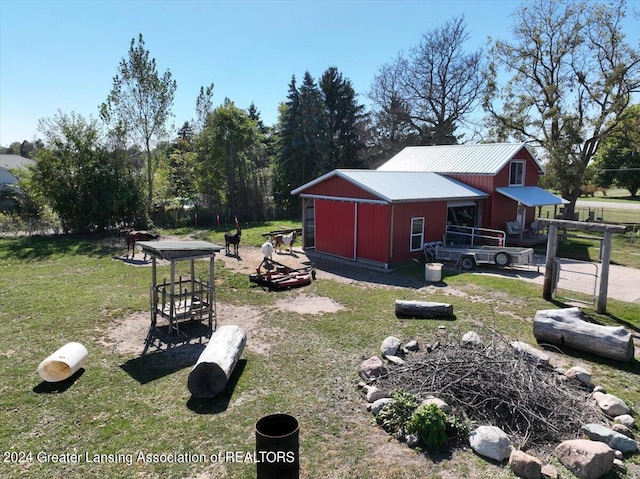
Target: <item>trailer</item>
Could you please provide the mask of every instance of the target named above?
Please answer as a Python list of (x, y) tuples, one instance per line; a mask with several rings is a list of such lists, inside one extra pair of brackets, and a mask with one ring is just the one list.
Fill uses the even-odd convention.
[(449, 226), (446, 231), (442, 241), (424, 243), (423, 248), (427, 262), (434, 261), (450, 261), (460, 265), (462, 270), (472, 270), (482, 264), (489, 264), (504, 268), (513, 265), (527, 265), (532, 263), (534, 252), (532, 248), (514, 247), (505, 247), (506, 232), (495, 230), (457, 226)]

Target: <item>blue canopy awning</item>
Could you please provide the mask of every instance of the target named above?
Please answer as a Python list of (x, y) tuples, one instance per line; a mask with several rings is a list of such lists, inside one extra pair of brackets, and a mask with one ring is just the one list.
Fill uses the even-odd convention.
[(569, 203), (570, 202), (559, 196), (553, 194), (537, 186), (521, 186), (517, 187), (500, 187), (496, 188), (497, 192), (528, 207), (551, 205), (560, 205)]

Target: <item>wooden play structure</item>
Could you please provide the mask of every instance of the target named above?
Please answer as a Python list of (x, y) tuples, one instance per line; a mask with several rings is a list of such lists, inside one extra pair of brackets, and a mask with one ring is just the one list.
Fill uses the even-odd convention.
[[(150, 288), (151, 310), (151, 327), (156, 329), (158, 317), (166, 319), (168, 323), (168, 334), (180, 333), (179, 327), (181, 322), (192, 321), (203, 321), (207, 318), (209, 330), (215, 331), (217, 322), (216, 317), (214, 273), (214, 261), (215, 253), (224, 250), (223, 247), (204, 241), (167, 241), (163, 240), (138, 242), (144, 253), (150, 256), (152, 260), (152, 279)], [(195, 278), (195, 259), (209, 259), (209, 272), (207, 280)], [(159, 283), (157, 277), (157, 260), (170, 260), (170, 278)], [(176, 277), (177, 262), (189, 261), (189, 275)]]

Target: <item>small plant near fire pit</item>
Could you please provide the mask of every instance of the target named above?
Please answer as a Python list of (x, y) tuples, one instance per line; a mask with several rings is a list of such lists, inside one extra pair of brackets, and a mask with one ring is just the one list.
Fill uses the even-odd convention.
[(407, 426), (408, 432), (417, 434), (420, 439), (421, 444), (428, 448), (439, 449), (445, 446), (448, 440), (447, 431), (447, 415), (434, 404), (425, 404), (418, 407), (413, 413)]
[(395, 389), (391, 395), (392, 401), (385, 405), (375, 417), (376, 423), (388, 432), (401, 440), (407, 439), (410, 434), (419, 437), (419, 442), (423, 447), (431, 449), (441, 449), (453, 440), (457, 439), (467, 431), (464, 425), (453, 415), (447, 414), (435, 404), (422, 404), (419, 397), (403, 389)]
[(392, 401), (383, 408), (375, 417), (376, 423), (382, 427), (386, 431), (391, 434), (396, 434), (403, 437), (406, 431), (406, 426), (415, 410), (419, 407), (421, 401), (418, 397), (402, 389), (395, 389), (391, 395)]

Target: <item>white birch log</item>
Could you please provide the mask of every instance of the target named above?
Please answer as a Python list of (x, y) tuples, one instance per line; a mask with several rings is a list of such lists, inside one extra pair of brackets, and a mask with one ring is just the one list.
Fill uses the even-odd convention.
[(451, 304), (431, 302), (397, 300), (395, 300), (395, 312), (397, 317), (409, 317), (430, 319), (443, 316), (453, 316), (453, 307)]
[(634, 357), (634, 347), (632, 335), (624, 327), (604, 326), (588, 322), (586, 316), (577, 308), (565, 308), (567, 309), (544, 310), (537, 311), (534, 318), (533, 333), (539, 343), (547, 343), (559, 346), (565, 346), (578, 350), (621, 361), (631, 361)]
[(202, 353), (188, 377), (188, 388), (194, 398), (213, 398), (224, 390), (229, 379), (241, 355), (246, 344), (246, 334), (240, 327), (233, 325), (225, 325), (218, 328), (211, 337), (208, 344)]

